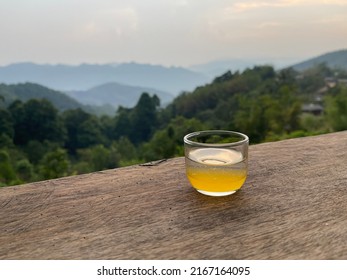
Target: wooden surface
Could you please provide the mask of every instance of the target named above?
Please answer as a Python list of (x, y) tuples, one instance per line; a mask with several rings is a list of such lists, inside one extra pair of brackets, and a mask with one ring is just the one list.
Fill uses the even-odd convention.
[(347, 132), (289, 140), (251, 146), (249, 153), (249, 176), (242, 190), (232, 196), (217, 198), (203, 196), (190, 187), (185, 175), (183, 158), (170, 159), (154, 166), (135, 166), (0, 189), (0, 259), (347, 259)]

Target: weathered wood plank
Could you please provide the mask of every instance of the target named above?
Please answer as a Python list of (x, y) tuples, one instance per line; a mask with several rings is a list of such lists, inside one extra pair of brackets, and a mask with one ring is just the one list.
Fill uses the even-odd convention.
[(250, 146), (249, 174), (246, 184), (240, 192), (228, 197), (214, 198), (201, 195), (190, 187), (185, 175), (183, 158), (171, 159), (152, 166), (135, 166), (0, 189), (0, 259), (347, 259), (347, 132), (337, 133)]

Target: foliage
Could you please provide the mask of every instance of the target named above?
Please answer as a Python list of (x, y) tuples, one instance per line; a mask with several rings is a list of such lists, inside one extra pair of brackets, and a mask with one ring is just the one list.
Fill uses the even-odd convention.
[(190, 132), (204, 130), (205, 128), (202, 122), (196, 119), (187, 119), (181, 116), (171, 120), (167, 127), (157, 131), (153, 136), (150, 141), (144, 144), (142, 148), (142, 156), (145, 161), (150, 161), (157, 160), (163, 158), (168, 158), (183, 155), (182, 144), (182, 140), (184, 136)]
[(6, 110), (4, 109), (0, 109), (0, 130), (1, 134), (5, 134), (6, 135), (11, 139), (13, 139), (14, 133), (13, 122), (11, 114)]
[(347, 88), (342, 87), (333, 95), (326, 96), (325, 101), (326, 107), (325, 105), (326, 110), (325, 112), (328, 123), (333, 131), (337, 131), (346, 130), (347, 128)]
[(103, 136), (101, 132), (101, 125), (99, 119), (95, 116), (88, 113), (80, 109), (74, 109), (65, 111), (62, 116), (63, 122), (67, 132), (67, 139), (65, 142), (65, 147), (70, 153), (75, 154), (78, 149), (84, 148), (98, 144), (104, 142)]
[(148, 93), (144, 92), (141, 96), (136, 106), (132, 109), (126, 109), (122, 107), (119, 108), (117, 114), (114, 131), (115, 131), (115, 138), (117, 139), (122, 136), (128, 137), (130, 141), (136, 145), (149, 140), (154, 131), (157, 126), (158, 122), (157, 117), (157, 109), (160, 104), (159, 98), (155, 95), (151, 97)]
[(45, 99), (51, 103), (59, 110), (75, 109), (83, 106), (73, 99), (62, 93), (45, 87), (37, 84), (31, 83), (19, 83), (21, 84), (10, 85), (0, 84), (0, 93), (4, 98), (4, 102), (9, 105), (16, 100), (26, 102), (32, 99)]
[(14, 120), (14, 143), (20, 145), (26, 144), (33, 139), (41, 142), (45, 140), (63, 143), (65, 136), (65, 131), (57, 111), (50, 102), (44, 99), (42, 100), (32, 99), (23, 104), (21, 101), (16, 101), (9, 106), (9, 110)]
[(40, 162), (39, 169), (39, 174), (42, 179), (52, 179), (60, 177), (67, 176), (68, 174), (69, 166), (70, 162), (69, 164), (68, 156), (66, 150), (60, 148), (54, 151), (50, 152), (49, 152), (44, 156)]
[[(113, 168), (155, 160), (183, 155), (183, 138), (188, 132), (210, 129), (219, 129), (236, 130), (246, 133), (250, 138), (251, 143), (260, 143), (347, 129), (347, 88), (342, 84), (327, 90), (323, 101), (324, 115), (315, 115), (302, 112), (303, 102), (315, 102), (317, 91), (326, 90), (325, 78), (335, 74), (334, 79), (346, 76), (342, 70), (335, 72), (324, 65), (299, 73), (290, 68), (276, 72), (271, 66), (265, 65), (247, 69), (243, 72), (228, 72), (214, 79), (212, 83), (197, 88), (191, 92), (184, 92), (178, 96), (166, 108), (160, 108), (160, 101), (157, 96), (144, 92), (133, 108), (119, 107), (113, 116), (98, 116), (77, 108), (71, 108), (60, 112), (46, 99), (13, 100), (9, 102), (7, 92), (14, 89), (0, 84), (1, 103), (0, 112), (0, 186), (12, 185)], [(15, 90), (25, 96), (26, 88), (31, 95), (35, 95), (35, 89), (42, 91), (40, 87), (24, 84)]]
[(9, 153), (4, 150), (0, 150), (0, 184), (10, 184), (17, 180), (17, 176), (10, 161)]
[(107, 169), (114, 168), (119, 166), (119, 156), (117, 150), (111, 147), (109, 149), (105, 147), (101, 144), (100, 144), (98, 145), (97, 145), (87, 149), (83, 149), (78, 151), (79, 158), (84, 162), (88, 162), (90, 166), (90, 171), (97, 170), (102, 170)]
[(34, 170), (33, 166), (29, 161), (28, 159), (20, 159), (22, 160), (18, 160), (15, 165), (15, 170), (17, 175), (22, 182), (24, 182), (28, 181), (32, 178), (34, 177)]

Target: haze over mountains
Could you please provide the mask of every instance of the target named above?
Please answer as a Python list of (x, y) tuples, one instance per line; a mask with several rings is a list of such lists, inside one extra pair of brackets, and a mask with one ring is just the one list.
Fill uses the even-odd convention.
[(172, 101), (175, 96), (167, 92), (151, 88), (140, 87), (130, 86), (125, 85), (114, 82), (108, 83), (97, 86), (85, 91), (70, 91), (64, 92), (69, 96), (75, 99), (84, 104), (89, 105), (93, 105), (102, 106), (108, 104), (116, 108), (120, 105), (124, 107), (131, 107), (135, 106), (141, 94), (145, 92), (152, 94), (156, 94), (160, 99), (161, 105), (165, 106), (171, 101)]
[(257, 65), (263, 65), (268, 64), (272, 65), (276, 69), (280, 69), (291, 65), (295, 62), (297, 62), (297, 60), (290, 58), (284, 58), (282, 59), (270, 59), (272, 60), (264, 59), (225, 59), (213, 61), (207, 63), (190, 66), (189, 69), (203, 74), (212, 79), (213, 79), (217, 76), (219, 76), (229, 70), (233, 72), (238, 71), (242, 71), (247, 68), (251, 68)]
[(307, 69), (319, 64), (324, 63), (330, 68), (335, 69), (335, 68), (347, 70), (347, 49), (343, 49), (345, 50), (342, 50), (331, 52), (312, 58), (296, 64), (291, 67), (298, 71), (308, 70)]
[(18, 63), (0, 67), (0, 82), (11, 84), (15, 83), (32, 82), (46, 86), (56, 90), (64, 91), (83, 90), (88, 90), (93, 87), (108, 83), (114, 82), (125, 85), (152, 88), (167, 92), (176, 95), (181, 91), (186, 90), (193, 90), (196, 86), (204, 83), (207, 79), (205, 75), (180, 67), (167, 67), (156, 65), (132, 63), (112, 64), (82, 64), (77, 66), (69, 65), (53, 65), (47, 64), (41, 65), (33, 63)]
[[(161, 101), (162, 106), (167, 104), (182, 91), (192, 91), (197, 87), (211, 82), (213, 78), (222, 74), (229, 70), (236, 71), (262, 64), (272, 64), (266, 62), (246, 60), (222, 60), (193, 66), (188, 69), (180, 67), (166, 67), (158, 65), (132, 63), (93, 65), (95, 64), (84, 64), (76, 66), (66, 65), (42, 65), (31, 63), (18, 63), (0, 67), (0, 83), (13, 84), (29, 82), (38, 84), (53, 90), (63, 92), (84, 105), (101, 106), (107, 105), (110, 113), (119, 106), (130, 107), (134, 106), (142, 93), (147, 92), (151, 94), (157, 94)], [(347, 49), (332, 52), (292, 65), (294, 69), (301, 71), (320, 63), (326, 63), (329, 67), (347, 69)], [(13, 98), (22, 98), (17, 93)]]
[(177, 95), (182, 91), (191, 91), (197, 86), (207, 83), (210, 80), (203, 74), (179, 67), (167, 67), (155, 65), (131, 63), (95, 65), (93, 64), (84, 64), (76, 66), (66, 65), (41, 65), (33, 63), (18, 63), (0, 67), (0, 83), (13, 84), (30, 82), (39, 84), (52, 89), (63, 92), (85, 105), (91, 105), (102, 106), (106, 104), (116, 109), (119, 106), (129, 107), (134, 106), (142, 93), (147, 92), (151, 94), (157, 94), (161, 101), (162, 106), (168, 103)]
[(80, 103), (74, 99), (61, 92), (48, 88), (38, 84), (30, 83), (22, 83), (18, 84), (0, 84), (0, 96), (2, 97), (0, 100), (0, 105), (8, 106), (13, 102), (18, 99), (25, 102), (31, 99), (46, 99), (52, 103), (56, 108), (60, 110), (64, 110), (80, 108), (87, 109)]

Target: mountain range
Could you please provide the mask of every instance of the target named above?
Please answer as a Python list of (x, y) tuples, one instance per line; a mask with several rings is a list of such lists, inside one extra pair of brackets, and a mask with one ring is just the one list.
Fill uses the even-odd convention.
[(197, 86), (207, 82), (207, 77), (203, 74), (187, 69), (180, 67), (166, 67), (158, 65), (132, 63), (112, 64), (83, 64), (75, 66), (71, 65), (53, 65), (45, 64), (43, 65), (31, 63), (17, 63), (0, 67), (0, 82), (10, 84), (29, 82), (37, 83), (50, 88), (61, 91), (72, 91), (77, 90), (82, 91), (91, 89), (93, 87), (112, 82), (131, 86), (152, 88), (167, 92), (176, 95), (182, 91), (187, 91), (192, 90)]
[(24, 102), (34, 98), (39, 99), (46, 99), (52, 103), (56, 108), (60, 110), (64, 110), (80, 108), (84, 107), (81, 103), (61, 92), (53, 90), (38, 84), (30, 83), (21, 83), (17, 84), (13, 84), (9, 85), (4, 84), (0, 84), (0, 96), (2, 97), (0, 101), (0, 106), (3, 102), (7, 106), (14, 101), (18, 99)]
[(220, 75), (228, 71), (236, 72), (237, 71), (241, 72), (248, 68), (252, 68), (257, 65), (272, 65), (276, 69), (281, 69), (290, 65), (297, 61), (292, 58), (286, 58), (278, 59), (275, 58), (271, 59), (227, 59), (217, 60), (202, 64), (193, 65), (188, 68), (193, 71), (201, 73), (205, 75), (211, 79), (211, 80)]
[[(244, 69), (248, 67), (253, 67), (256, 63), (249, 60), (222, 60), (193, 66), (189, 69), (178, 67), (167, 67), (156, 65), (132, 63), (112, 64), (82, 64), (77, 66), (65, 65), (42, 65), (31, 63), (19, 63), (6, 66), (0, 66), (0, 87), (0, 94), (8, 101), (18, 99), (26, 100), (28, 98), (49, 96), (49, 100), (53, 102), (59, 109), (66, 109), (80, 107), (89, 108), (89, 111), (97, 111), (101, 113), (113, 113), (119, 106), (130, 107), (134, 106), (140, 95), (144, 92), (157, 95), (160, 99), (162, 105), (168, 104), (178, 94), (183, 91), (193, 91), (196, 87), (209, 83), (213, 78), (222, 74), (229, 70), (235, 71)], [(296, 70), (302, 71), (321, 63), (325, 63), (332, 68), (339, 68), (347, 70), (347, 49), (324, 54), (290, 66)], [(258, 64), (272, 64), (270, 63), (261, 63), (258, 59)], [(97, 110), (90, 106), (98, 106)], [(33, 94), (36, 90), (39, 94)]]
[(343, 49), (345, 50), (340, 50), (332, 52), (327, 53), (310, 59), (304, 61), (293, 65), (291, 67), (296, 70), (299, 71), (303, 71), (313, 67), (319, 64), (324, 63), (330, 68), (334, 69), (338, 68), (339, 69), (347, 70), (347, 49)]
[(135, 106), (140, 96), (143, 92), (147, 92), (151, 95), (156, 94), (159, 98), (163, 107), (173, 100), (174, 96), (167, 92), (151, 88), (129, 86), (113, 82), (112, 83), (108, 83), (97, 86), (85, 91), (70, 91), (64, 92), (69, 96), (73, 98), (86, 105), (92, 105), (103, 106), (104, 104), (108, 104), (116, 108), (120, 105), (129, 108)]

